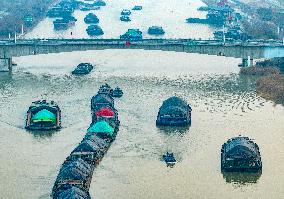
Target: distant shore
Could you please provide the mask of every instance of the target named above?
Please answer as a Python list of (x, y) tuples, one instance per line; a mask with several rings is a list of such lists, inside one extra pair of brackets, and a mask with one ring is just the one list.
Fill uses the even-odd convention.
[(3, 0), (3, 2), (1, 2), (2, 7), (0, 8), (3, 10), (7, 10), (7, 15), (3, 16), (4, 17), (0, 19), (0, 38), (8, 38), (9, 33), (12, 37), (13, 36), (15, 32), (20, 33), (22, 28), (22, 25), (24, 25), (24, 18), (27, 16), (32, 16), (33, 20), (32, 24), (28, 27), (24, 26), (24, 31), (26, 32), (30, 30), (34, 27), (44, 18), (45, 18), (47, 12), (49, 8), (53, 3), (58, 2), (58, 0), (51, 0), (41, 1), (41, 3), (35, 0), (29, 0), (21, 2), (16, 2), (7, 0)]

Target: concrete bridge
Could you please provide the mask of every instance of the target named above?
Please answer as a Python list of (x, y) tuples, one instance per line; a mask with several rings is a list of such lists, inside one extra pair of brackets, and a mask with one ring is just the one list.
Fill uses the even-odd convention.
[(272, 40), (264, 41), (248, 41), (244, 42), (228, 41), (224, 42), (219, 40), (203, 40), (181, 39), (144, 39), (140, 41), (132, 41), (128, 42), (120, 39), (34, 39), (28, 40), (22, 39), (24, 40), (0, 40), (0, 71), (12, 71), (12, 58), (15, 57), (33, 55), (53, 53), (94, 50), (117, 49), (134, 49), (155, 50), (168, 51), (192, 53), (223, 56), (229, 57), (240, 58), (242, 59), (244, 65), (249, 65), (253, 63), (253, 59), (265, 58), (284, 57), (284, 46), (282, 42)]

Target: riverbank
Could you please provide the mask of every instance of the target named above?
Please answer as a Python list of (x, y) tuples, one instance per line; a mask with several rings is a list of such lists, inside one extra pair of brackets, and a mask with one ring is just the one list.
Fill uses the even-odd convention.
[(280, 74), (280, 70), (278, 68), (274, 67), (259, 67), (253, 66), (255, 67), (249, 67), (241, 68), (240, 73), (240, 74), (245, 75), (256, 75), (260, 76), (273, 75), (278, 75)]
[(284, 75), (269, 75), (271, 76), (266, 76), (262, 77), (257, 80), (257, 91), (258, 95), (266, 99), (274, 101), (275, 103), (284, 104)]
[(1, 10), (5, 11), (6, 14), (0, 18), (0, 37), (5, 38), (7, 38), (9, 34), (13, 35), (15, 31), (16, 32), (20, 33), (22, 30), (22, 25), (25, 25), (24, 21), (25, 17), (30, 16), (32, 16), (32, 23), (28, 26), (24, 26), (24, 31), (28, 31), (34, 27), (45, 17), (49, 7), (54, 3), (58, 1), (59, 0), (53, 0), (39, 1), (41, 2), (34, 0), (18, 1), (16, 2), (7, 0), (3, 0), (0, 4)]
[[(284, 8), (280, 1), (276, 1), (272, 2), (267, 0), (263, 1), (251, 0), (242, 0), (238, 1), (234, 0), (229, 0), (226, 4), (235, 10), (242, 14), (242, 18), (239, 22), (242, 29), (247, 35), (249, 35), (254, 39), (282, 39), (284, 34), (284, 15), (282, 9)], [(204, 3), (208, 5), (218, 5), (220, 0), (203, 0)]]
[(240, 75), (249, 75), (260, 76), (257, 80), (256, 85), (257, 94), (265, 99), (274, 101), (275, 103), (284, 104), (284, 75), (281, 75), (279, 68), (275, 67), (261, 67), (257, 66), (259, 67), (252, 67), (242, 68), (240, 71)]

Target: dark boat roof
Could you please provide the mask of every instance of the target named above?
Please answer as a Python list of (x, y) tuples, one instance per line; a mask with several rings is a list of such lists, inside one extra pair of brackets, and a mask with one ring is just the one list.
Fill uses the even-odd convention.
[(87, 29), (101, 29), (101, 27), (100, 26), (96, 24), (91, 24), (93, 25), (89, 25)]
[(256, 144), (247, 137), (236, 137), (229, 140), (224, 144), (222, 148), (224, 153), (227, 155), (238, 155), (240, 151), (241, 151), (246, 154), (257, 158), (258, 156), (260, 159), (260, 155), (259, 150), (257, 144)]
[(56, 191), (54, 195), (54, 199), (91, 199), (91, 198), (88, 192), (83, 190), (78, 187), (70, 185), (69, 184), (67, 189), (65, 186), (65, 189)]
[(90, 132), (91, 133), (86, 133), (85, 137), (84, 137), (83, 141), (88, 140), (90, 140), (92, 142), (101, 149), (108, 147), (109, 144), (103, 139), (99, 137), (94, 133)]
[(79, 64), (77, 65), (79, 66), (94, 66), (90, 63), (81, 63)]
[(176, 106), (178, 106), (182, 108), (187, 108), (185, 109), (190, 108), (191, 110), (191, 107), (182, 99), (178, 97), (174, 96), (172, 97), (171, 97), (164, 101), (161, 107), (161, 109), (165, 107)]
[(79, 180), (83, 181), (87, 180), (87, 179), (91, 172), (91, 166), (86, 162), (80, 158), (78, 158), (78, 159), (70, 161), (65, 161), (61, 168), (56, 181), (69, 180)]
[(92, 105), (96, 103), (107, 103), (112, 105), (113, 107), (114, 103), (114, 99), (109, 95), (105, 94), (98, 94), (94, 96), (93, 95), (91, 102), (92, 100)]
[(75, 152), (99, 152), (100, 150), (99, 144), (98, 146), (96, 143), (95, 143), (89, 140), (83, 140), (72, 152), (71, 154)]
[(151, 29), (155, 29), (156, 30), (157, 29), (162, 30), (164, 29), (160, 26), (152, 26), (148, 28)]
[(181, 107), (177, 106), (173, 106), (165, 107), (164, 105), (164, 107), (160, 109), (160, 114), (163, 115), (172, 115), (174, 113), (176, 115), (185, 115), (187, 114), (187, 110)]
[(86, 17), (97, 18), (97, 15), (93, 13), (88, 13), (86, 16)]

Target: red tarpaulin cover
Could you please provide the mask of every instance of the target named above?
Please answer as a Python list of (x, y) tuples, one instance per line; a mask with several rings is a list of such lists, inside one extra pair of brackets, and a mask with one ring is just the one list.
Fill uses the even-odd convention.
[(95, 116), (102, 117), (114, 117), (115, 113), (109, 108), (103, 108), (101, 109), (95, 113), (97, 115)]

